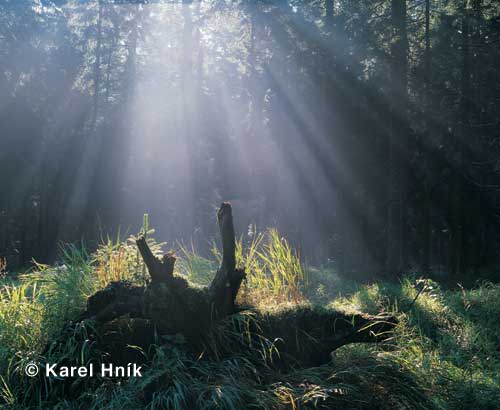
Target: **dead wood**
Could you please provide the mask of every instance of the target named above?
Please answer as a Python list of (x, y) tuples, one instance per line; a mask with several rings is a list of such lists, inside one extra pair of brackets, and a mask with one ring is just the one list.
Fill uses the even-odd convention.
[[(206, 348), (207, 337), (214, 328), (215, 322), (230, 323), (224, 320), (238, 311), (235, 301), (246, 272), (236, 267), (236, 245), (232, 211), (230, 203), (223, 203), (217, 213), (217, 217), (222, 245), (222, 262), (209, 287), (200, 289), (189, 286), (186, 280), (174, 274), (175, 255), (167, 253), (161, 259), (154, 255), (144, 237), (137, 239), (137, 245), (151, 278), (151, 282), (144, 287), (124, 282), (114, 282), (88, 299), (87, 311), (83, 317), (97, 322), (104, 333), (100, 340), (116, 357), (126, 358), (129, 341), (143, 342), (142, 349), (147, 352), (151, 345), (151, 335), (173, 335), (180, 334), (187, 340), (189, 348), (199, 353)], [(317, 365), (328, 361), (331, 352), (345, 344), (359, 342), (378, 342), (386, 339), (396, 324), (396, 318), (359, 315), (347, 315), (339, 312), (317, 308), (297, 308), (275, 314), (258, 314), (253, 331), (273, 343), (280, 356), (278, 363), (284, 364)]]

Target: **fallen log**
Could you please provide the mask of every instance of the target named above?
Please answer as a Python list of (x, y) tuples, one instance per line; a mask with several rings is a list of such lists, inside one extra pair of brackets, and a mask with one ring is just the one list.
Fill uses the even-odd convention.
[[(107, 332), (112, 355), (126, 361), (129, 342), (134, 341), (146, 352), (153, 343), (153, 335), (167, 336), (181, 334), (185, 339), (189, 348), (198, 354), (218, 350), (209, 348), (214, 339), (209, 340), (214, 328), (218, 326), (231, 326), (230, 317), (242, 310), (234, 303), (246, 272), (236, 267), (235, 251), (236, 247), (232, 212), (230, 203), (223, 203), (217, 213), (217, 217), (222, 243), (222, 262), (208, 288), (200, 289), (189, 286), (186, 280), (174, 274), (175, 256), (170, 252), (159, 258), (154, 255), (144, 237), (137, 238), (137, 245), (152, 281), (144, 287), (122, 282), (114, 282), (88, 299), (87, 310), (82, 318), (94, 320), (103, 331), (100, 348), (106, 350)], [(279, 367), (283, 368), (289, 365), (317, 365), (327, 362), (332, 351), (348, 343), (381, 341), (387, 338), (397, 322), (394, 317), (351, 315), (320, 308), (296, 308), (276, 314), (255, 313), (253, 324), (247, 330), (270, 342), (279, 356)], [(141, 332), (141, 336), (134, 333)]]
[(319, 366), (328, 362), (333, 351), (345, 345), (352, 343), (371, 343), (382, 342), (391, 336), (391, 332), (397, 323), (395, 317), (383, 315), (374, 316), (359, 314), (350, 315), (329, 309), (318, 307), (302, 307), (294, 309), (290, 309), (274, 314), (266, 314), (258, 318), (262, 334), (269, 340), (273, 340), (276, 348), (279, 353), (278, 368)]

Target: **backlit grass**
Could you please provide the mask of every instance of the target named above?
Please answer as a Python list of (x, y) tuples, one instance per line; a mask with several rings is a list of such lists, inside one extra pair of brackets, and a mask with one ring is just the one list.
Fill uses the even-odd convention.
[[(48, 342), (59, 334), (67, 322), (78, 317), (84, 309), (87, 297), (113, 280), (126, 280), (142, 284), (148, 279), (132, 237), (124, 241), (106, 239), (95, 254), (90, 255), (76, 246), (66, 247), (58, 266), (39, 266), (15, 281), (3, 276), (0, 283), (0, 403), (8, 408), (123, 409), (258, 409), (497, 409), (500, 401), (499, 360), (500, 331), (497, 323), (500, 316), (500, 285), (487, 282), (470, 289), (445, 290), (436, 282), (408, 277), (398, 284), (380, 283), (360, 285), (325, 269), (306, 268), (288, 242), (273, 229), (256, 236), (249, 243), (238, 242), (238, 265), (245, 267), (248, 275), (242, 294), (242, 300), (264, 310), (305, 303), (320, 303), (342, 311), (374, 313), (385, 311), (397, 315), (400, 321), (392, 339), (380, 345), (347, 345), (335, 351), (329, 364), (314, 368), (300, 368), (286, 374), (280, 374), (267, 367), (266, 362), (273, 353), (272, 341), (263, 340), (249, 344), (251, 314), (243, 313), (233, 317), (241, 331), (231, 333), (223, 328), (214, 330), (214, 349), (221, 346), (216, 339), (224, 341), (224, 355), (216, 362), (190, 356), (184, 349), (182, 336), (170, 338), (167, 344), (149, 353), (152, 364), (143, 377), (115, 384), (108, 382), (89, 386), (74, 397), (56, 387), (42, 386), (40, 380), (29, 379), (22, 374), (24, 364), (31, 360), (39, 360)], [(179, 259), (176, 274), (183, 275), (198, 286), (209, 283), (218, 265), (219, 251), (214, 247), (214, 258), (202, 258), (193, 247), (181, 245), (178, 254)], [(78, 344), (69, 336), (62, 351), (48, 353), (52, 362), (70, 356), (84, 362), (90, 347)], [(155, 253), (161, 253), (161, 245), (154, 242), (148, 226), (149, 241)]]

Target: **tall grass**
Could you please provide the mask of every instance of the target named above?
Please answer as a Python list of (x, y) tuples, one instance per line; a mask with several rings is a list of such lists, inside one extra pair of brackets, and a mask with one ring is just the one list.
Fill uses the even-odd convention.
[[(244, 269), (247, 274), (241, 292), (240, 299), (245, 302), (254, 305), (268, 306), (283, 303), (298, 303), (305, 300), (304, 291), (307, 286), (308, 275), (298, 252), (292, 248), (288, 241), (275, 229), (271, 228), (264, 233), (255, 233), (249, 242), (245, 244), (241, 237), (236, 244), (236, 259), (237, 267)], [(219, 264), (222, 259), (221, 251), (214, 242), (212, 249), (212, 253)]]
[(0, 292), (0, 371), (3, 373), (13, 360), (20, 356), (29, 356), (33, 354), (33, 350), (37, 348), (44, 338), (41, 325), (44, 318), (44, 309), (40, 300), (41, 296), (40, 287), (35, 284), (22, 283), (21, 285), (15, 286), (4, 285)]
[(94, 255), (94, 263), (97, 267), (96, 271), (99, 284), (101, 288), (114, 281), (128, 281), (139, 284), (145, 285), (148, 281), (147, 270), (136, 245), (137, 236), (142, 235), (146, 237), (147, 242), (152, 252), (157, 256), (161, 256), (165, 243), (157, 243), (152, 236), (155, 231), (149, 227), (149, 217), (145, 213), (143, 221), (143, 226), (138, 235), (131, 235), (125, 239), (122, 239), (119, 230), (115, 240), (108, 236), (102, 240), (100, 245)]
[(196, 250), (193, 242), (186, 244), (179, 241), (178, 246), (181, 257), (176, 266), (178, 272), (186, 276), (190, 282), (205, 286), (209, 285), (215, 274), (217, 267), (217, 262), (201, 256)]
[(416, 300), (414, 299), (423, 284), (408, 277), (402, 280), (401, 285), (377, 284), (362, 287), (351, 295), (335, 299), (332, 304), (336, 309), (370, 311), (381, 308), (395, 312), (400, 320), (390, 349), (378, 352), (377, 356), (397, 365), (426, 391), (437, 407), (449, 409), (496, 409), (500, 399), (500, 355), (498, 351), (500, 336), (500, 330), (496, 322), (500, 316), (500, 284), (484, 283), (471, 290), (451, 291), (443, 290), (439, 284), (427, 279), (426, 287)]
[[(237, 265), (245, 268), (248, 274), (242, 297), (260, 307), (310, 302), (317, 290), (321, 289), (321, 301), (336, 309), (348, 312), (376, 313), (383, 310), (398, 316), (399, 322), (392, 340), (380, 345), (347, 345), (333, 352), (331, 363), (320, 367), (295, 370), (287, 374), (279, 374), (267, 366), (275, 353), (273, 342), (250, 332), (253, 314), (245, 312), (231, 318), (232, 327), (215, 328), (206, 344), (220, 360), (209, 360), (189, 354), (181, 337), (172, 337), (162, 346), (157, 346), (150, 356), (152, 361), (142, 378), (125, 381), (90, 384), (73, 398), (53, 389), (50, 403), (41, 399), (43, 385), (40, 379), (28, 379), (22, 375), (23, 365), (30, 360), (36, 360), (51, 340), (58, 336), (67, 322), (78, 317), (85, 307), (87, 297), (112, 281), (125, 280), (141, 284), (146, 282), (145, 268), (135, 246), (133, 235), (125, 240), (107, 238), (92, 256), (76, 246), (65, 247), (59, 266), (37, 265), (34, 270), (14, 281), (4, 277), (0, 289), (0, 404), (17, 410), (29, 408), (115, 409), (244, 409), (277, 410), (320, 409), (405, 409), (496, 410), (500, 401), (500, 357), (498, 349), (500, 342), (500, 284), (482, 283), (473, 289), (446, 290), (431, 280), (420, 281), (408, 276), (399, 284), (378, 283), (370, 285), (359, 285), (341, 278), (329, 271), (304, 267), (298, 254), (276, 230), (268, 230), (246, 242), (240, 238), (237, 244)], [(212, 259), (199, 256), (192, 245), (178, 245), (180, 256), (177, 272), (200, 284), (208, 284), (219, 263), (220, 251), (214, 246)], [(63, 349), (49, 353), (51, 362), (75, 356), (75, 361), (85, 361), (89, 346), (79, 343), (91, 329), (84, 323), (77, 329), (81, 336), (63, 333), (65, 342)], [(145, 219), (143, 231), (155, 253), (160, 255), (162, 246), (153, 240), (149, 220)], [(24, 400), (34, 392), (39, 399), (28, 402)], [(425, 289), (414, 300), (424, 283)]]
[(279, 301), (300, 302), (304, 300), (303, 290), (307, 285), (307, 278), (306, 271), (300, 259), (300, 255), (292, 248), (287, 240), (281, 236), (276, 229), (269, 229), (267, 233), (267, 240), (261, 242), (263, 243), (261, 250), (255, 250), (255, 255), (250, 252), (247, 253), (247, 259), (258, 258), (261, 263), (255, 263), (256, 272), (250, 271), (249, 282), (250, 288), (263, 289), (267, 289), (272, 295), (274, 299)]

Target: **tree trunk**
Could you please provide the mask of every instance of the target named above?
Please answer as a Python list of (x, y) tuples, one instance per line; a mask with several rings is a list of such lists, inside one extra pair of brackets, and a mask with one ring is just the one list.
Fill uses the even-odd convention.
[(431, 265), (432, 228), (432, 197), (431, 193), (432, 187), (432, 174), (430, 171), (430, 166), (431, 158), (429, 158), (431, 150), (429, 149), (430, 141), (433, 135), (430, 131), (428, 118), (431, 112), (430, 83), (431, 79), (430, 30), (430, 0), (425, 0), (425, 30), (424, 77), (424, 91), (426, 130), (424, 137), (427, 141), (422, 141), (421, 146), (423, 151), (424, 165), (423, 163), (424, 177), (424, 206), (423, 233), (422, 268), (423, 274), (428, 275)]
[[(474, 268), (476, 274), (483, 263), (487, 246), (486, 239), (487, 224), (486, 215), (484, 211), (486, 202), (484, 197), (485, 193), (483, 187), (488, 185), (484, 171), (481, 170), (478, 183), (480, 187), (476, 187), (475, 208), (473, 212), (477, 219), (476, 228), (476, 235), (470, 250), (472, 256), (470, 261)], [(483, 49), (478, 45), (483, 44), (482, 32), (483, 22), (483, 0), (473, 0), (474, 18), (474, 26), (473, 42), (475, 49), (471, 63), (472, 67), (474, 92), (473, 93), (473, 99), (477, 107), (482, 107), (485, 103), (483, 100), (480, 76), (480, 65), (483, 61), (482, 53), (484, 53)], [(476, 152), (480, 152), (480, 148), (482, 143), (480, 134), (476, 132), (474, 136), (474, 144)], [(473, 119), (481, 124), (483, 121), (481, 110), (475, 110), (477, 117)]]
[(462, 173), (464, 166), (464, 141), (467, 139), (469, 127), (471, 91), (470, 76), (469, 33), (469, 14), (467, 6), (467, 1), (464, 0), (462, 12), (462, 71), (461, 75), (460, 126), (460, 132), (455, 141), (455, 151), (454, 172), (455, 176), (453, 200), (454, 207), (453, 218), (453, 238), (452, 249), (453, 261), (452, 272), (456, 275), (463, 273), (464, 265), (464, 254), (465, 250), (464, 241), (464, 206), (463, 202), (464, 194), (464, 181)]
[(406, 178), (407, 156), (406, 129), (405, 125), (406, 119), (407, 84), (407, 53), (406, 0), (391, 0), (391, 15), (393, 31), (391, 53), (391, 126), (389, 138), (389, 175), (388, 194), (386, 270), (390, 274), (400, 274), (405, 265), (404, 261), (405, 255), (404, 249), (405, 243), (405, 222)]
[(102, 32), (102, 20), (103, 8), (101, 0), (98, 0), (98, 9), (97, 30), (96, 49), (95, 53), (94, 76), (94, 96), (92, 120), (92, 125), (91, 129), (93, 130), (96, 124), (99, 107), (99, 98), (100, 76), (101, 54)]
[(330, 31), (333, 27), (333, 23), (335, 10), (335, 6), (334, 1), (336, 0), (325, 0), (325, 24), (326, 26)]

